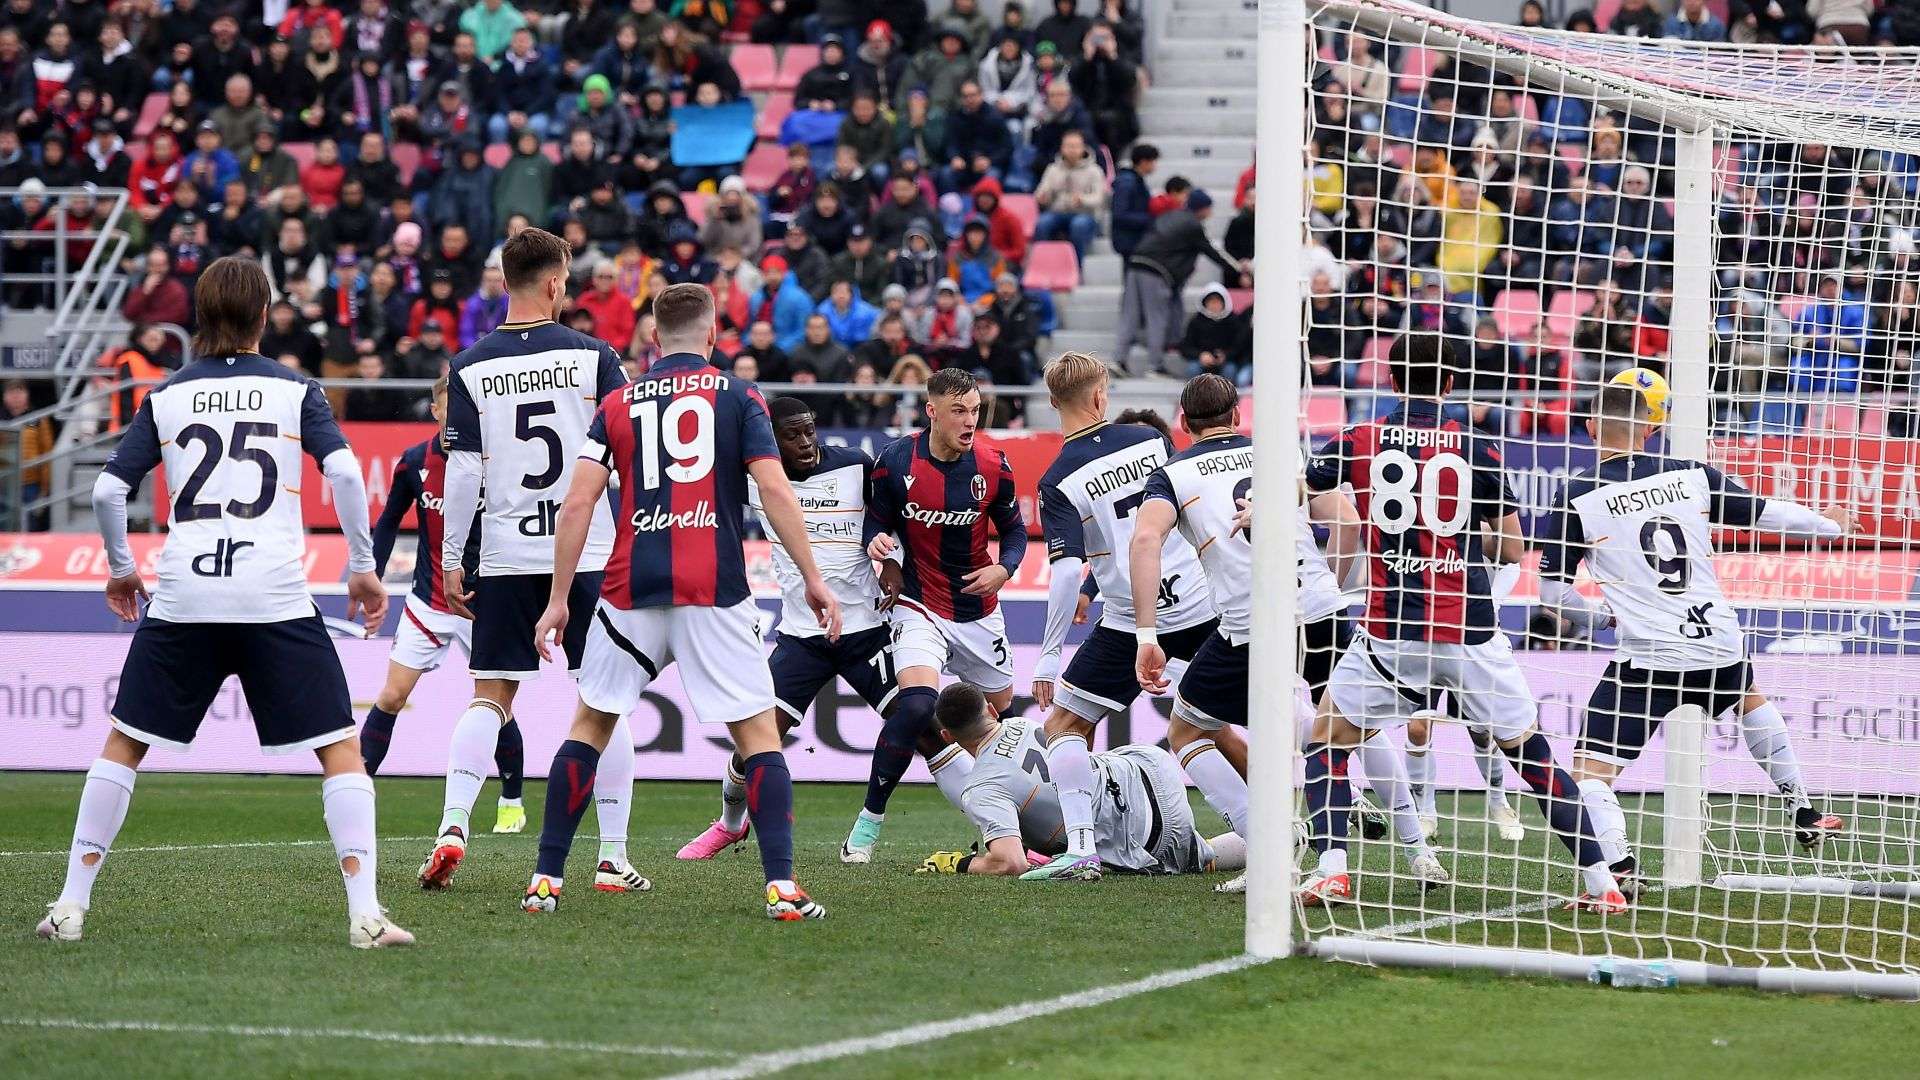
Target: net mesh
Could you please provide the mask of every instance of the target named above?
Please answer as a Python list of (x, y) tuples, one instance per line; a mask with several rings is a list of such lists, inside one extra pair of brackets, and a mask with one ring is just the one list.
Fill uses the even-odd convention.
[[(1378, 805), (1378, 817), (1349, 824), (1350, 901), (1299, 908), (1308, 934), (1824, 971), (1920, 974), (1920, 690), (1913, 541), (1920, 512), (1912, 365), (1920, 337), (1920, 66), (1913, 51), (1710, 45), (1487, 26), (1392, 0), (1315, 7), (1303, 268), (1306, 418), (1322, 470), (1341, 457), (1364, 551), (1345, 585), (1374, 623), (1332, 668), (1321, 706), (1405, 749), (1413, 812), (1452, 883), (1429, 890), (1389, 802), (1398, 796), (1381, 755), (1325, 763), (1353, 799)], [(1601, 387), (1627, 371), (1654, 373), (1673, 386), (1647, 452), (1701, 460), (1755, 496), (1850, 512), (1846, 537), (1815, 542), (1747, 524), (1719, 498), (1702, 532), (1658, 521), (1641, 534), (1644, 564), (1609, 581), (1604, 559), (1590, 556), (1573, 582), (1584, 603), (1636, 609), (1636, 588), (1688, 600), (1667, 634), (1737, 636), (1752, 682), (1682, 699), (1725, 711), (1621, 714), (1619, 729), (1668, 725), (1642, 752), (1590, 755), (1615, 769), (1616, 825), (1576, 781), (1576, 744), (1630, 622), (1589, 632), (1572, 606), (1544, 601), (1540, 563), (1568, 477), (1597, 463), (1587, 424)], [(1471, 637), (1475, 605), (1446, 603), (1444, 552), (1466, 541), (1453, 507), (1483, 470), (1473, 445), (1495, 454), (1528, 542), (1524, 562), (1492, 578), (1493, 615), (1514, 647), (1506, 662), (1373, 639)], [(1452, 385), (1443, 416), (1466, 441), (1390, 459), (1398, 444), (1337, 437), (1356, 424), (1400, 421), (1389, 350), (1406, 333), (1439, 332), (1453, 345)], [(1593, 884), (1545, 814), (1555, 804), (1580, 810), (1610, 856), (1630, 851), (1640, 895), (1626, 911), (1605, 916), (1562, 907)], [(1489, 742), (1523, 713), (1549, 738), (1551, 765)], [(1336, 831), (1327, 813), (1304, 824), (1299, 848), (1307, 881)], [(1371, 678), (1402, 698), (1385, 704), (1358, 689)], [(1321, 745), (1303, 738), (1307, 789)], [(1710, 688), (1716, 672), (1703, 666), (1681, 682)], [(1430, 460), (1451, 451), (1465, 461), (1458, 475)], [(1380, 592), (1423, 595), (1381, 606)], [(1658, 693), (1621, 698), (1675, 704)]]

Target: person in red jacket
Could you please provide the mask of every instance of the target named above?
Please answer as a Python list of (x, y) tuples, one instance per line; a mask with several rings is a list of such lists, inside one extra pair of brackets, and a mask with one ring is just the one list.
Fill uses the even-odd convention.
[(340, 13), (328, 5), (325, 0), (307, 0), (291, 7), (276, 29), (279, 36), (291, 39), (304, 32), (310, 33), (316, 26), (324, 25), (332, 32), (332, 41), (339, 42), (343, 40), (344, 21)]
[(636, 318), (633, 298), (617, 288), (618, 269), (612, 262), (602, 262), (596, 266), (592, 274), (590, 287), (574, 299), (574, 308), (591, 312), (594, 318), (594, 333), (617, 350), (624, 352), (634, 333)]
[(173, 274), (172, 258), (166, 248), (156, 245), (146, 253), (144, 277), (128, 290), (122, 306), (122, 315), (131, 323), (169, 323), (186, 327), (191, 321), (191, 301), (186, 285)]
[(174, 190), (183, 173), (183, 163), (174, 134), (165, 128), (156, 130), (148, 137), (148, 152), (145, 158), (131, 165), (128, 179), (129, 201), (143, 222), (151, 224), (172, 202)]
[(331, 211), (339, 202), (339, 192), (344, 182), (346, 170), (340, 160), (338, 144), (333, 138), (320, 138), (314, 145), (314, 158), (300, 173), (300, 185), (312, 206), (320, 211)]
[(1019, 218), (1004, 206), (1004, 191), (998, 179), (988, 176), (975, 183), (971, 193), (975, 211), (987, 219), (989, 227), (989, 244), (1008, 264), (1023, 265), (1030, 239), (1027, 230)]
[(455, 327), (459, 326), (460, 302), (454, 296), (454, 279), (452, 270), (444, 266), (432, 268), (428, 275), (428, 292), (412, 304), (407, 335), (417, 340), (421, 335), (425, 322), (430, 318), (439, 317), (442, 327)]

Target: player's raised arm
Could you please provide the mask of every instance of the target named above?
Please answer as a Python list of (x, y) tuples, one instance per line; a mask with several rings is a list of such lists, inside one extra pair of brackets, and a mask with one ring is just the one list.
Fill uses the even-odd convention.
[(1364, 554), (1360, 519), (1350, 497), (1338, 491), (1326, 491), (1309, 495), (1309, 512), (1313, 521), (1327, 526), (1329, 534), (1325, 555), (1336, 582), (1344, 583), (1355, 562)]
[(149, 393), (97, 479), (91, 497), (108, 562), (110, 578), (105, 591), (108, 608), (124, 622), (137, 622), (140, 616), (139, 601), (150, 596), (138, 573), (128, 540), (127, 501), (131, 493), (137, 490), (145, 475), (161, 462), (160, 446)]
[(898, 548), (897, 538), (902, 518), (892, 471), (886, 461), (886, 452), (884, 449), (869, 475), (869, 486), (863, 532), (869, 555), (876, 560), (888, 560)]
[(337, 517), (348, 548), (348, 619), (361, 613), (368, 637), (378, 630), (384, 619), (388, 604), (387, 593), (376, 571), (365, 483), (358, 460), (347, 443), (318, 384), (309, 383), (301, 411), (301, 440), (303, 449), (318, 462), (330, 489)]
[(1134, 531), (1129, 553), (1130, 578), (1132, 585), (1136, 626), (1136, 676), (1142, 688), (1156, 694), (1163, 693), (1170, 685), (1165, 676), (1166, 656), (1158, 642), (1156, 618), (1163, 549), (1167, 537), (1176, 524), (1178, 506), (1171, 481), (1164, 469), (1155, 470), (1147, 482), (1144, 500), (1135, 514)]
[(1715, 524), (1740, 528), (1752, 528), (1788, 536), (1818, 539), (1835, 539), (1851, 531), (1854, 517), (1845, 507), (1835, 506), (1819, 511), (1789, 500), (1766, 498), (1756, 495), (1714, 467), (1702, 464), (1711, 495), (1709, 516)]
[(483, 477), (481, 427), (478, 409), (462, 375), (456, 371), (449, 378), (447, 413), (444, 434), (448, 453), (443, 490), (443, 535), (440, 556), (447, 607), (457, 616), (473, 618), (465, 603), (473, 596), (464, 586), (464, 563), (470, 533), (479, 507)]
[(1057, 485), (1042, 483), (1040, 490), (1041, 515), (1051, 573), (1041, 656), (1036, 660), (1031, 691), (1037, 706), (1051, 708), (1055, 684), (1061, 671), (1061, 651), (1070, 628), (1079, 618), (1085, 562), (1084, 530), (1080, 512), (1060, 491)]
[(819, 571), (807, 533), (803, 512), (777, 456), (759, 457), (748, 462), (747, 470), (759, 489), (763, 513), (805, 582), (808, 602), (822, 626), (826, 628), (829, 642), (837, 642), (840, 634), (840, 613), (837, 599)]

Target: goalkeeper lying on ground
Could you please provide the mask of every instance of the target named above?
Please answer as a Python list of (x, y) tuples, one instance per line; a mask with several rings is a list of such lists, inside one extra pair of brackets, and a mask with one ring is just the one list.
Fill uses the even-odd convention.
[[(974, 752), (976, 761), (961, 798), (965, 811), (983, 833), (983, 853), (938, 852), (920, 868), (926, 872), (1019, 875), (1029, 870), (1028, 848), (1049, 856), (1064, 850), (1064, 824), (1056, 792), (1047, 775), (1043, 725), (1021, 718), (994, 721), (979, 689), (958, 683), (940, 693), (935, 718), (949, 740)], [(1153, 746), (1130, 745), (1093, 755), (1095, 844), (1104, 867), (1114, 872), (1177, 873), (1238, 870), (1244, 867), (1246, 844), (1232, 831), (1207, 840), (1198, 834), (1187, 797), (1185, 780), (1172, 754)]]

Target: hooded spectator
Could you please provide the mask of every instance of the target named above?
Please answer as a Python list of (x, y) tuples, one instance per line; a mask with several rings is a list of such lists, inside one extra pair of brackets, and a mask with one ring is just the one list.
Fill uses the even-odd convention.
[[(1251, 339), (1250, 321), (1236, 315), (1230, 294), (1224, 285), (1214, 283), (1203, 290), (1198, 309), (1187, 321), (1179, 346), (1180, 353), (1192, 367), (1188, 374), (1217, 373), (1236, 380), (1241, 368), (1250, 357)], [(1340, 343), (1338, 350), (1330, 354), (1336, 357), (1344, 355), (1344, 343)]]
[(720, 181), (718, 198), (708, 205), (705, 220), (700, 229), (700, 241), (709, 252), (716, 252), (730, 247), (743, 252), (758, 253), (763, 245), (760, 205), (748, 192), (745, 181), (735, 174)]
[(694, 283), (710, 284), (718, 273), (717, 264), (708, 257), (698, 238), (698, 231), (691, 221), (675, 222), (669, 233), (669, 251), (659, 268), (670, 284)]
[(455, 223), (464, 224), (470, 232), (490, 240), (495, 234), (493, 203), (494, 170), (486, 164), (477, 140), (471, 136), (462, 136), (452, 147), (452, 160), (434, 183), (432, 197), (428, 202), (427, 225), (436, 229)]
[(1052, 44), (1060, 55), (1071, 57), (1081, 55), (1083, 42), (1092, 24), (1092, 19), (1078, 14), (1078, 0), (1053, 0), (1053, 12), (1034, 26), (1034, 32), (1038, 41)]
[(987, 222), (977, 216), (967, 220), (963, 228), (960, 242), (948, 262), (946, 274), (958, 283), (963, 298), (969, 303), (974, 303), (991, 293), (995, 279), (1006, 270), (1006, 261), (988, 244), (989, 230)]
[(797, 108), (841, 112), (847, 110), (854, 88), (854, 75), (843, 40), (838, 34), (829, 34), (820, 43), (820, 62), (801, 76), (794, 90), (794, 101)]
[(632, 152), (634, 140), (632, 113), (614, 98), (610, 81), (604, 76), (596, 73), (588, 76), (580, 93), (574, 120), (576, 131), (583, 127), (591, 133), (595, 143), (596, 157), (617, 169), (625, 164)]
[(1138, 67), (1119, 55), (1118, 38), (1111, 27), (1100, 22), (1088, 31), (1080, 57), (1069, 70), (1068, 80), (1076, 95), (1092, 114), (1098, 139), (1114, 159), (1138, 136), (1139, 126), (1135, 105), (1139, 89)]
[(930, 109), (948, 111), (959, 101), (961, 84), (972, 79), (977, 66), (968, 51), (964, 32), (950, 25), (941, 26), (933, 45), (915, 55), (907, 65), (896, 91), (895, 104), (897, 109), (906, 110), (909, 91), (923, 87), (929, 99)]
[(763, 258), (760, 268), (763, 278), (762, 286), (749, 297), (749, 322), (766, 322), (772, 329), (775, 345), (782, 350), (791, 350), (803, 339), (807, 320), (816, 304), (789, 271), (787, 260), (778, 253)]
[(892, 282), (906, 289), (908, 310), (917, 311), (926, 308), (933, 302), (935, 287), (944, 270), (929, 224), (924, 219), (917, 219), (906, 228), (904, 241), (893, 263)]
[(1024, 263), (1029, 241), (1027, 231), (1019, 218), (1004, 205), (1004, 193), (998, 181), (990, 176), (973, 186), (971, 199), (973, 212), (986, 220), (990, 231), (990, 241), (995, 251), (1015, 267)]
[[(625, 204), (611, 179), (603, 179), (574, 218), (585, 230), (590, 241), (604, 253), (610, 254), (635, 233), (633, 214)], [(658, 252), (665, 254), (664, 236)], [(684, 221), (684, 217), (675, 220)]]
[(492, 198), (493, 221), (503, 223), (516, 213), (532, 220), (543, 220), (549, 209), (556, 165), (543, 153), (539, 138), (530, 130), (523, 130), (515, 137), (514, 154), (500, 168), (494, 177)]
[(799, 222), (789, 222), (785, 233), (784, 244), (780, 252), (787, 262), (792, 275), (815, 301), (824, 298), (829, 281), (828, 274), (829, 268), (828, 257)]
[(1012, 123), (1023, 122), (1036, 99), (1038, 91), (1031, 57), (1026, 53), (1017, 34), (1000, 33), (993, 46), (980, 61), (977, 71), (977, 79), (990, 108), (1005, 121)]
[(935, 248), (944, 246), (945, 236), (935, 224), (937, 217), (935, 209), (925, 197), (912, 176), (896, 172), (888, 181), (887, 193), (871, 222), (876, 244), (883, 250), (892, 251), (903, 246), (909, 226), (917, 222), (928, 231)]
[(638, 225), (638, 237), (642, 251), (650, 257), (660, 259), (666, 257), (670, 231), (678, 221), (690, 221), (678, 188), (671, 180), (661, 180), (654, 183), (647, 191), (646, 209)]

